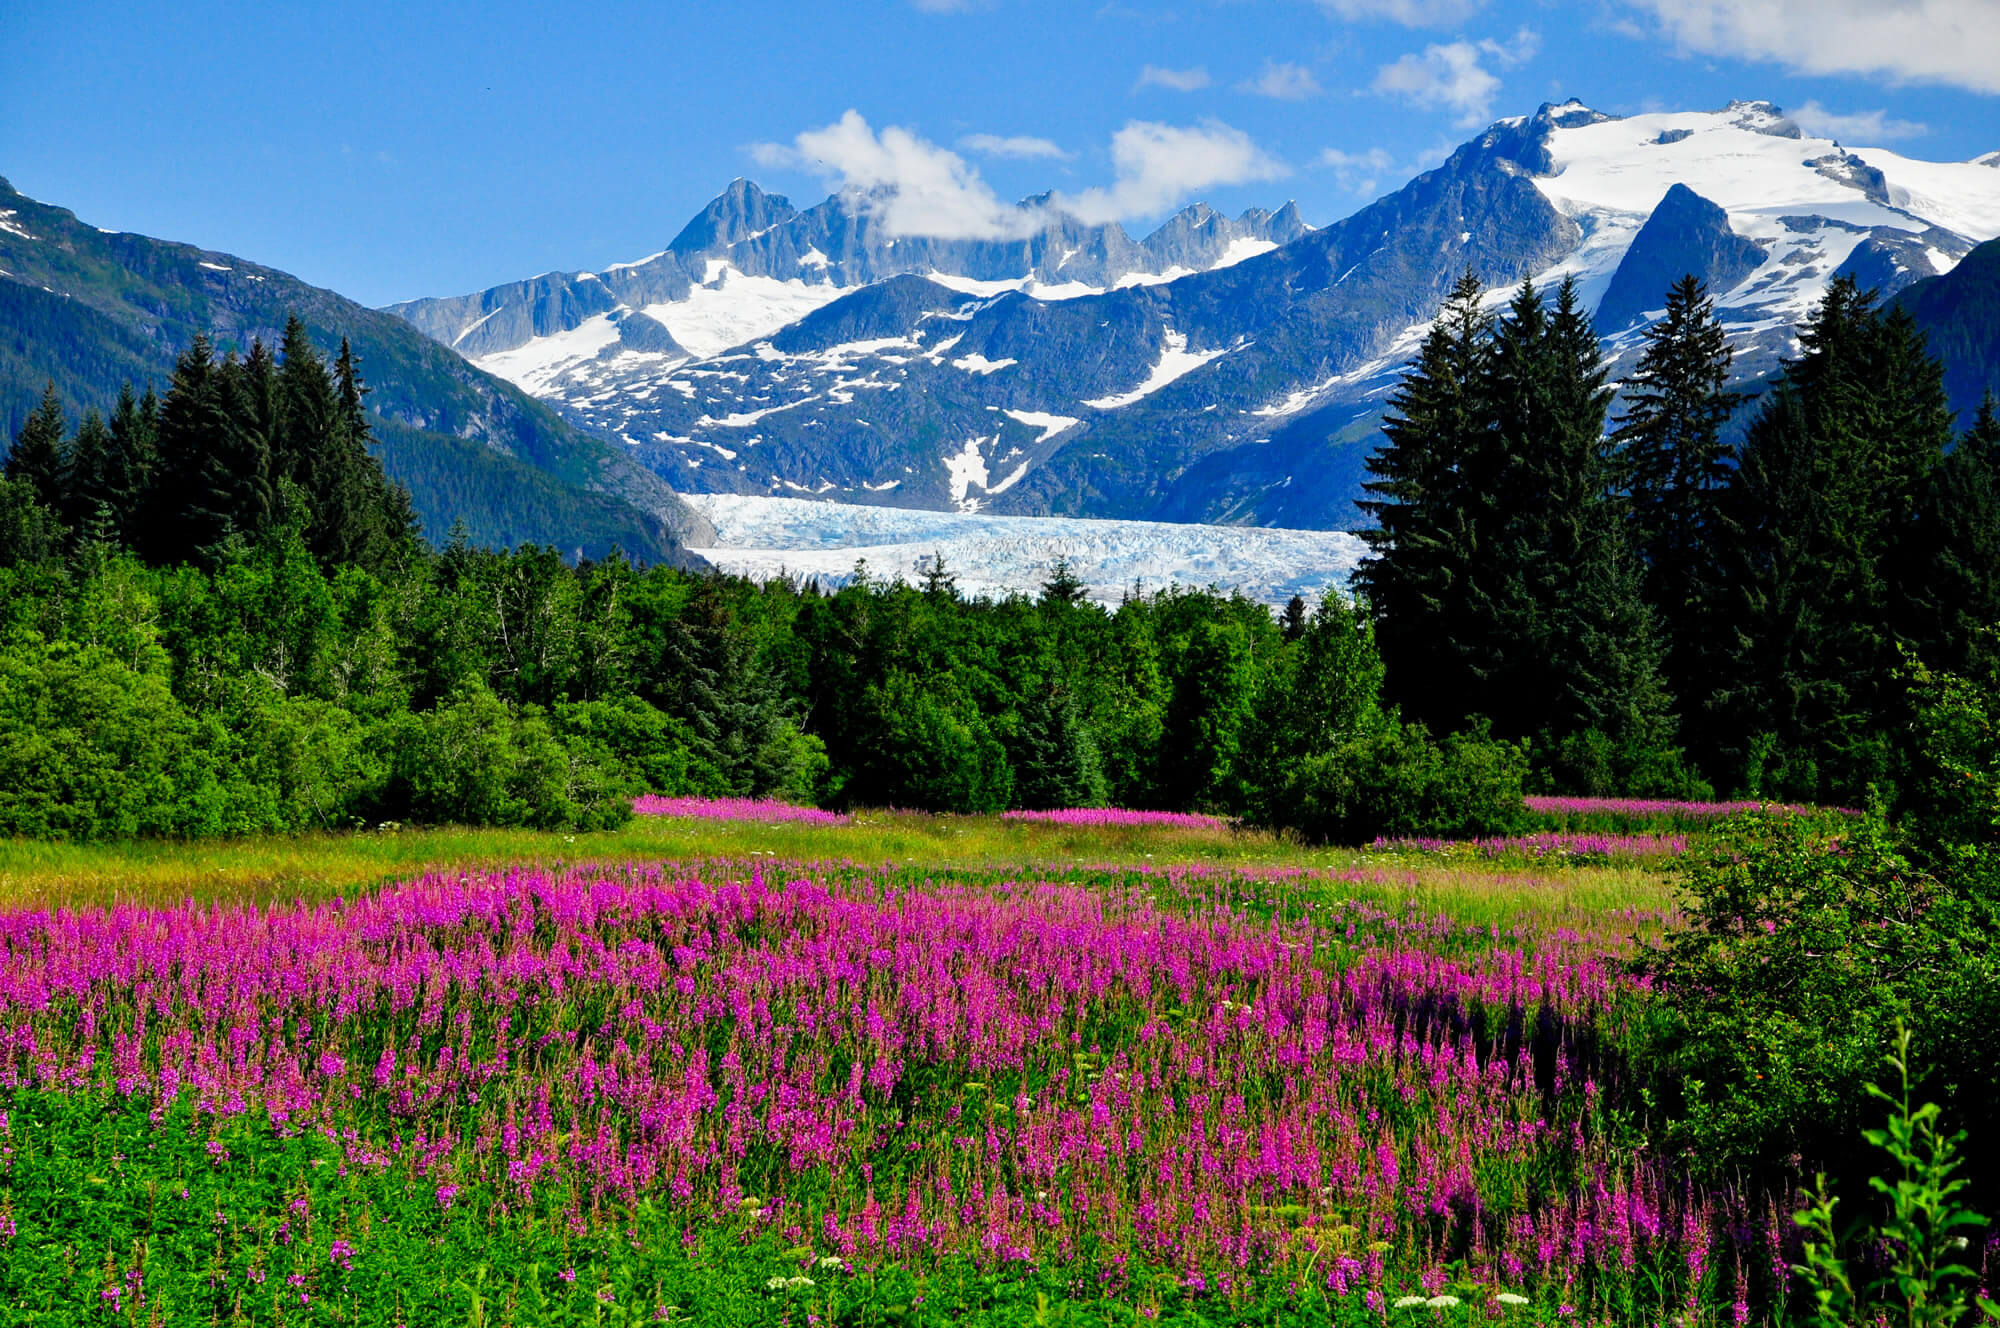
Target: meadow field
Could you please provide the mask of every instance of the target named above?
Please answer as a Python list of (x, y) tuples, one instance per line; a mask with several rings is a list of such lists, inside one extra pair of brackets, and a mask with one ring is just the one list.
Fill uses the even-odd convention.
[(1702, 829), (1583, 826), (1483, 844), (1415, 842), (1315, 851), (1209, 819), (1160, 824), (1121, 814), (1043, 820), (885, 813), (768, 821), (751, 805), (708, 815), (641, 815), (623, 830), (587, 834), (398, 829), (200, 845), (0, 846), (0, 1318), (16, 1323), (711, 1324), (1734, 1324), (1775, 1317), (1796, 1255), (1791, 1196), (1709, 1182), (1645, 1146), (1649, 1099), (1626, 1054), (1648, 996), (1634, 960), (1675, 918), (1671, 862)]

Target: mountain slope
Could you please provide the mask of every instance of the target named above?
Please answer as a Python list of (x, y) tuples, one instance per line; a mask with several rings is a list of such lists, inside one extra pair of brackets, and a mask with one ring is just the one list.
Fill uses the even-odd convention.
[(0, 426), (10, 438), (51, 379), (72, 410), (110, 407), (122, 382), (165, 384), (175, 357), (196, 332), (207, 332), (223, 347), (244, 348), (255, 336), (275, 345), (288, 315), (296, 313), (325, 350), (348, 336), (362, 362), (386, 469), (407, 484), (428, 532), (439, 537), (458, 519), (481, 542), (542, 541), (583, 556), (600, 555), (614, 544), (647, 561), (688, 561), (684, 541), (705, 538), (707, 527), (659, 477), (598, 440), (586, 437), (542, 404), (414, 332), (405, 323), (278, 271), (229, 255), (136, 235), (107, 233), (81, 223), (68, 211), (25, 198), (0, 179)]
[(1949, 273), (1913, 283), (1896, 297), (1895, 304), (1907, 311), (1926, 334), (1931, 352), (1945, 361), (1946, 387), (1961, 426), (1969, 426), (1985, 394), (2000, 394), (2000, 239), (1979, 245)]
[(1039, 227), (1019, 241), (985, 244), (884, 235), (865, 198), (837, 196), (804, 211), (739, 180), (657, 256), (601, 273), (551, 277), (399, 311), (608, 437), (683, 491), (783, 495), (966, 511), (1347, 526), (1382, 404), (1449, 284), (1469, 266), (1486, 280), (1496, 305), (1526, 276), (1546, 286), (1572, 276), (1599, 320), (1616, 376), (1631, 366), (1669, 282), (1689, 271), (1709, 281), (1747, 380), (1762, 377), (1796, 351), (1795, 328), (1836, 273), (1851, 273), (1889, 293), (1946, 270), (2000, 230), (2000, 172), (1975, 163), (1931, 163), (1809, 138), (1767, 103), (1616, 119), (1572, 101), (1497, 123), (1399, 190), (1326, 229), (1308, 230), (1292, 209), (1228, 219), (1198, 205), (1136, 242), (1117, 227), (1084, 227), (1033, 198), (1020, 205)]

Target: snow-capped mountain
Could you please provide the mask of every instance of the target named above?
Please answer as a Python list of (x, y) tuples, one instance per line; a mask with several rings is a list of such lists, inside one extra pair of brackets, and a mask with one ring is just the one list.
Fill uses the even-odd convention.
[(889, 236), (857, 200), (838, 196), (804, 212), (739, 180), (657, 256), (597, 274), (550, 275), (475, 295), (396, 307), (420, 328), (612, 438), (682, 491), (802, 496), (929, 509), (1347, 527), (1381, 404), (1449, 284), (1469, 265), (1504, 299), (1517, 282), (1576, 276), (1616, 363), (1628, 364), (1670, 281), (1690, 270), (1710, 282), (1748, 377), (1767, 372), (1795, 347), (1794, 327), (1836, 274), (1850, 272), (1886, 293), (1952, 268), (1975, 244), (2000, 233), (2000, 156), (1942, 164), (1807, 137), (1768, 103), (1735, 103), (1719, 111), (1609, 117), (1573, 101), (1498, 123), (1400, 190), (1319, 231), (1290, 209), (1229, 219), (1197, 206), (1136, 243), (1117, 227), (1089, 227), (1028, 199), (1041, 228), (1019, 242), (981, 243)]
[(1074, 298), (1120, 287), (1161, 283), (1264, 253), (1309, 231), (1291, 204), (1274, 213), (1255, 208), (1232, 220), (1201, 204), (1189, 207), (1137, 243), (1118, 225), (1089, 225), (1051, 209), (1049, 195), (1023, 200), (1018, 209), (1033, 230), (1018, 241), (947, 240), (891, 234), (858, 199), (837, 194), (805, 212), (740, 178), (684, 227), (665, 251), (600, 272), (550, 273), (467, 296), (406, 302), (389, 310), (502, 376), (536, 392), (584, 362), (630, 354), (646, 365), (706, 358), (770, 335), (855, 289), (904, 273), (925, 275), (963, 293), (987, 296), (1019, 290), (1041, 299)]

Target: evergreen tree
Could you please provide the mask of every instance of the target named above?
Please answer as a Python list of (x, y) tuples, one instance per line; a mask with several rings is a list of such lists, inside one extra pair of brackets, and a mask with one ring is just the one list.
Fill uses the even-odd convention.
[(1022, 706), (1013, 757), (1014, 782), (1013, 797), (1018, 806), (1036, 810), (1101, 806), (1107, 801), (1107, 787), (1097, 743), (1071, 691), (1060, 684), (1049, 684), (1035, 690)]
[(280, 425), (273, 457), (273, 474), (297, 486), (314, 505), (322, 484), (321, 473), (329, 468), (335, 448), (334, 437), (340, 408), (326, 366), (300, 318), (289, 317), (280, 343), (279, 390)]
[(1952, 436), (1940, 365), (1927, 354), (1921, 334), (1901, 311), (1884, 315), (1851, 278), (1837, 279), (1800, 331), (1801, 353), (1751, 429), (1728, 502), (1738, 547), (1730, 552), (1735, 614), (1740, 624), (1724, 731), (1740, 735), (1743, 777), (1773, 791), (1806, 798), (1857, 799), (1893, 774), (1890, 732), (1906, 719), (1895, 674), (1903, 649), (1932, 631), (1913, 607), (1923, 599), (1930, 562), (1917, 513)]
[(1743, 398), (1725, 389), (1734, 355), (1703, 283), (1690, 274), (1668, 292), (1665, 317), (1645, 329), (1646, 346), (1632, 377), (1623, 385), (1627, 411), (1616, 421), (1617, 475), (1628, 509), (1632, 543), (1642, 563), (1644, 591), (1665, 643), (1665, 678), (1690, 720), (1697, 703), (1715, 689), (1720, 649), (1712, 605), (1719, 501), (1734, 459), (1722, 429)]
[(143, 520), (143, 547), (150, 561), (167, 564), (189, 561), (190, 555), (210, 556), (234, 530), (229, 490), (234, 481), (218, 472), (218, 455), (232, 427), (226, 378), (206, 336), (198, 333), (179, 358), (159, 413), (156, 477), (149, 490)]
[(116, 544), (120, 533), (117, 511), (117, 497), (112, 488), (116, 458), (117, 443), (101, 415), (93, 409), (87, 412), (70, 446), (69, 482), (64, 515), (69, 528), (85, 543)]
[(321, 477), (320, 500), (327, 517), (321, 523), (322, 556), (335, 563), (350, 563), (378, 570), (390, 564), (415, 536), (417, 524), (407, 490), (387, 478), (378, 459), (371, 452), (372, 431), (363, 402), (370, 389), (361, 380), (358, 360), (344, 336), (333, 368), (337, 408), (330, 472)]
[(229, 427), (216, 442), (209, 468), (217, 505), (228, 514), (229, 528), (249, 540), (259, 538), (272, 526), (276, 510), (272, 460), (281, 426), (279, 392), (275, 360), (260, 340), (254, 340), (248, 356), (240, 361), (231, 354), (222, 365), (222, 392)]
[(1297, 641), (1306, 631), (1308, 620), (1308, 612), (1305, 602), (1301, 596), (1295, 594), (1288, 601), (1280, 617), (1281, 634), (1285, 642), (1290, 643)]
[(1493, 496), (1480, 486), (1491, 477), (1474, 470), (1492, 426), (1485, 394), (1493, 320), (1481, 309), (1481, 282), (1469, 271), (1456, 283), (1391, 400), (1382, 444), (1368, 459), (1367, 497), (1357, 505), (1376, 520), (1376, 528), (1361, 532), (1371, 551), (1353, 578), (1373, 613), (1390, 696), (1412, 714), (1445, 727), (1462, 718), (1464, 697), (1456, 693), (1466, 669), (1454, 632), (1466, 620), (1467, 572), (1480, 556), (1479, 533), (1491, 520)]
[(113, 446), (107, 458), (103, 478), (105, 501), (110, 504), (120, 541), (131, 545), (139, 536), (138, 518), (152, 480), (157, 458), (157, 432), (160, 403), (150, 385), (142, 397), (134, 398), (129, 382), (123, 385), (109, 424)]
[(65, 441), (67, 431), (61, 402), (54, 385), (50, 380), (37, 407), (17, 434), (6, 460), (5, 474), (10, 480), (27, 485), (37, 503), (51, 514), (60, 514), (67, 508), (68, 462)]
[(2000, 653), (1990, 629), (2000, 624), (2000, 405), (1990, 392), (1984, 399), (1972, 426), (1932, 473), (1918, 517), (1918, 568), (1907, 617), (1913, 628), (1911, 646), (1930, 668), (1970, 677), (1992, 676), (2000, 667)]
[(1594, 729), (1636, 755), (1656, 749), (1666, 741), (1669, 701), (1659, 679), (1659, 645), (1639, 591), (1637, 568), (1627, 549), (1620, 506), (1611, 492), (1612, 472), (1604, 425), (1611, 396), (1596, 336), (1572, 281), (1563, 282), (1551, 311), (1531, 283), (1525, 283), (1496, 329), (1486, 389), (1496, 425), (1489, 436), (1490, 455), (1478, 464), (1498, 502), (1484, 554), (1466, 569), (1472, 592), (1464, 628), (1468, 712), (1490, 717), (1502, 737), (1563, 737)]
[(933, 600), (954, 599), (958, 596), (956, 576), (948, 570), (943, 552), (939, 550), (933, 552), (924, 567), (922, 590), (926, 597)]

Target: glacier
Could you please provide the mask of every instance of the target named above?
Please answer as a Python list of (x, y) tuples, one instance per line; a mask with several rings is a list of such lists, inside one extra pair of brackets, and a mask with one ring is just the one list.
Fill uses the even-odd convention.
[(1172, 586), (1215, 587), (1276, 607), (1298, 594), (1311, 602), (1329, 588), (1345, 593), (1349, 576), (1366, 551), (1363, 542), (1351, 533), (1148, 521), (985, 515), (742, 494), (687, 494), (686, 501), (714, 525), (717, 542), (698, 551), (719, 570), (760, 580), (782, 577), (816, 580), (824, 589), (846, 584), (862, 562), (871, 577), (919, 582), (937, 554), (965, 596), (1034, 593), (1062, 557), (1097, 603), (1113, 606), (1136, 589), (1146, 594)]

